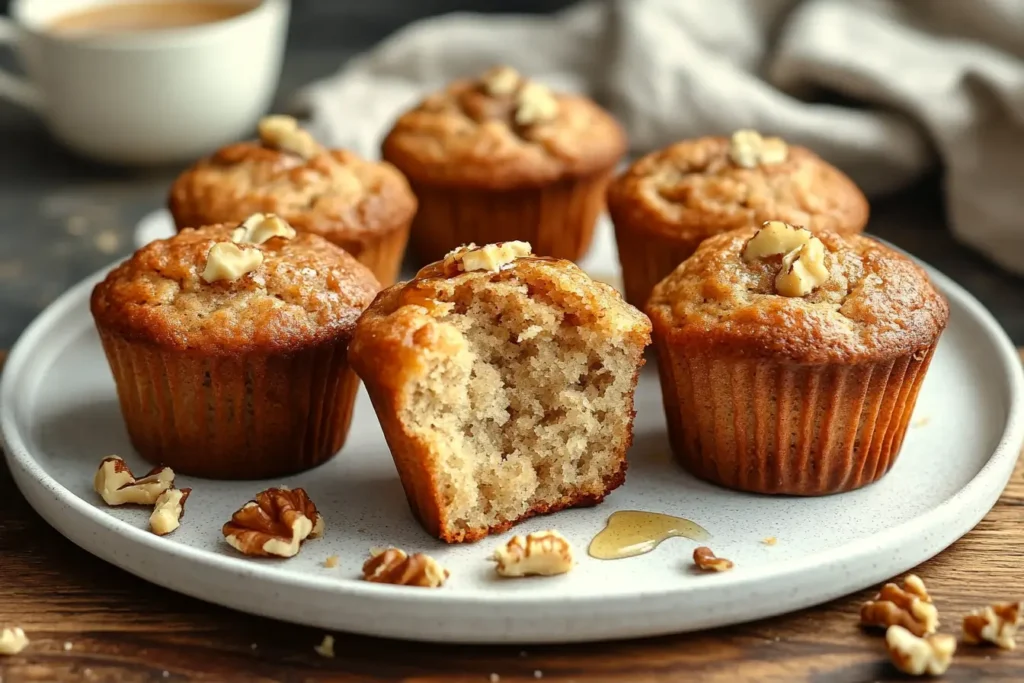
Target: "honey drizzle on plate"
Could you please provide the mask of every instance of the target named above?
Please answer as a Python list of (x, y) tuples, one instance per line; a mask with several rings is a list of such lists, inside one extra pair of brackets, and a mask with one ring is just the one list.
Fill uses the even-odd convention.
[(588, 549), (588, 554), (597, 559), (619, 559), (637, 556), (652, 551), (664, 540), (674, 537), (682, 537), (697, 541), (705, 541), (711, 537), (709, 532), (691, 520), (666, 514), (633, 510), (615, 511), (608, 519), (606, 527), (593, 538)]

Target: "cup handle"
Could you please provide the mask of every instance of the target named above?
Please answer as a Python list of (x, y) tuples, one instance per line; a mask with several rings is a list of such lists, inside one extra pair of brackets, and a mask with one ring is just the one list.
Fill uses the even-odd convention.
[[(40, 93), (34, 86), (22, 78), (0, 69), (0, 97), (5, 98), (21, 105), (26, 108), (36, 111), (41, 108), (42, 100)], [(12, 46), (16, 44), (19, 30), (15, 24), (5, 17), (0, 16), (0, 45)]]

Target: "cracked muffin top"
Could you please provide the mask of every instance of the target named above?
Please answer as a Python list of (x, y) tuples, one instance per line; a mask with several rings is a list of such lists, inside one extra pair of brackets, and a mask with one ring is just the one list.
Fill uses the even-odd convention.
[(680, 142), (641, 158), (610, 184), (608, 192), (609, 211), (617, 225), (627, 225), (634, 229), (674, 238), (697, 240), (733, 229), (779, 220), (811, 229), (850, 233), (861, 233), (867, 221), (869, 210), (867, 200), (851, 179), (806, 148), (788, 145), (779, 138), (761, 136), (754, 131), (739, 131), (731, 137), (708, 137)]
[(278, 214), (299, 230), (320, 235), (353, 251), (369, 236), (402, 228), (408, 224), (416, 210), (416, 200), (404, 176), (390, 164), (367, 161), (348, 151), (324, 148), (290, 116), (270, 116), (259, 122), (259, 139), (229, 145), (197, 163), (178, 177), (171, 188), (168, 205), (179, 229), (240, 221), (257, 212)]
[(90, 309), (98, 325), (133, 341), (149, 343), (159, 347), (221, 355), (297, 350), (351, 335), (355, 321), (380, 288), (372, 273), (342, 249), (313, 234), (282, 231), (250, 241), (237, 223), (184, 230), (173, 237), (148, 244), (108, 274), (93, 290)]
[[(391, 369), (381, 381), (394, 388), (406, 381), (406, 374), (422, 368), (421, 355), (429, 352), (452, 353), (459, 345), (459, 336), (443, 321), (466, 312), (459, 300), (480, 297), (484, 301), (501, 299), (496, 293), (507, 289), (524, 302), (542, 302), (565, 312), (563, 319), (545, 321), (552, 327), (567, 324), (606, 338), (622, 338), (642, 347), (650, 343), (650, 324), (645, 315), (622, 300), (621, 295), (609, 285), (594, 280), (571, 261), (533, 255), (528, 242), (508, 242), (481, 246), (470, 244), (450, 252), (444, 259), (423, 267), (412, 280), (396, 284), (382, 291), (359, 321), (357, 334), (350, 348), (350, 361), (357, 370), (384, 362)], [(543, 330), (510, 313), (502, 320), (503, 334), (519, 343), (532, 339)]]
[(563, 179), (580, 177), (611, 170), (626, 150), (626, 136), (614, 118), (587, 97), (555, 93), (539, 83), (530, 80), (508, 67), (495, 67), (476, 79), (459, 80), (431, 96), (399, 118), (383, 143), (383, 156), (414, 181), (432, 185), (504, 189), (543, 185)]
[[(922, 269), (905, 256), (867, 237), (822, 231), (812, 233), (819, 242), (818, 265), (822, 267), (821, 277), (815, 277), (815, 264), (797, 264), (805, 255), (802, 245), (784, 244), (780, 248), (756, 250), (747, 248), (763, 228), (745, 228), (707, 238), (694, 254), (654, 288), (646, 309), (654, 326), (671, 343), (741, 357), (767, 357), (808, 364), (874, 362), (913, 353), (932, 345), (948, 323), (949, 306)], [(783, 295), (783, 276), (795, 271), (808, 288)]]

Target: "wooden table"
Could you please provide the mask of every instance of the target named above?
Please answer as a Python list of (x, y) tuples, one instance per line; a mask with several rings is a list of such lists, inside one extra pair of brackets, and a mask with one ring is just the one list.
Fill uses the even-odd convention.
[[(818, 681), (831, 683), (906, 680), (888, 665), (881, 635), (864, 633), (856, 626), (859, 604), (873, 594), (871, 590), (787, 616), (702, 633), (623, 642), (546, 647), (478, 647), (420, 644), (336, 634), (335, 659), (322, 658), (313, 651), (324, 631), (254, 617), (185, 597), (145, 582), (80, 550), (49, 527), (18, 493), (6, 468), (0, 465), (0, 625), (21, 625), (33, 641), (21, 655), (0, 659), (0, 683), (68, 681), (117, 682), (202, 680), (209, 681), (414, 681), (419, 682), (606, 681), (644, 683), (657, 681), (774, 682)], [(998, 504), (979, 526), (948, 550), (915, 570), (925, 581), (940, 610), (944, 629), (957, 634), (963, 613), (992, 601), (1024, 598), (1024, 458)], [(945, 681), (1024, 681), (1024, 652), (962, 646)]]

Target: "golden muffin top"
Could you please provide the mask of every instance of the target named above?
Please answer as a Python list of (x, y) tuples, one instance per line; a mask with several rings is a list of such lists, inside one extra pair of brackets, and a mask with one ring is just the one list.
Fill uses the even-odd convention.
[(851, 233), (862, 232), (868, 218), (868, 203), (862, 193), (848, 177), (806, 148), (789, 145), (779, 138), (764, 137), (753, 131), (739, 131), (730, 138), (708, 137), (680, 142), (641, 158), (610, 184), (608, 192), (609, 211), (616, 223), (634, 230), (693, 240), (770, 220), (780, 220), (812, 229)]
[(218, 355), (296, 350), (349, 336), (355, 321), (380, 288), (372, 273), (343, 250), (314, 234), (297, 233), (277, 217), (258, 215), (242, 224), (223, 224), (185, 230), (171, 238), (151, 242), (109, 273), (93, 290), (90, 307), (98, 325), (136, 342), (147, 342), (160, 347)]
[(557, 93), (507, 67), (495, 67), (475, 79), (459, 80), (429, 97), (399, 118), (383, 143), (383, 156), (415, 181), (430, 185), (504, 189), (544, 185), (559, 180), (610, 171), (625, 152), (626, 136), (617, 122), (593, 101), (581, 96)]
[(356, 249), (368, 236), (404, 227), (412, 218), (418, 204), (404, 176), (390, 164), (367, 161), (349, 151), (324, 148), (290, 116), (270, 116), (260, 122), (258, 140), (232, 144), (201, 160), (178, 177), (170, 190), (169, 207), (179, 228), (241, 221), (256, 212), (278, 214), (300, 231), (318, 234), (346, 247)]
[[(620, 337), (627, 343), (645, 346), (650, 342), (651, 323), (640, 311), (625, 302), (611, 286), (594, 280), (571, 261), (534, 256), (526, 242), (510, 242), (479, 247), (470, 245), (454, 250), (443, 259), (421, 269), (413, 280), (397, 284), (382, 291), (359, 320), (349, 351), (349, 359), (358, 374), (362, 368), (380, 368), (382, 363), (394, 369), (385, 379), (397, 388), (404, 382), (404, 376), (423, 366), (423, 355), (454, 353), (462, 344), (462, 334), (445, 321), (448, 316), (465, 314), (473, 302), (495, 300), (513, 290), (519, 308), (541, 301), (562, 312), (560, 319), (546, 321), (549, 325), (571, 324), (601, 335)], [(511, 337), (521, 343), (533, 337), (540, 330), (531, 327), (517, 328), (518, 320), (505, 320)]]
[(693, 255), (655, 287), (646, 307), (655, 329), (671, 343), (726, 356), (776, 359), (808, 364), (868, 362), (897, 357), (923, 349), (934, 343), (948, 322), (949, 306), (919, 266), (899, 253), (867, 237), (823, 231), (810, 232), (775, 223), (723, 233), (705, 240)]

